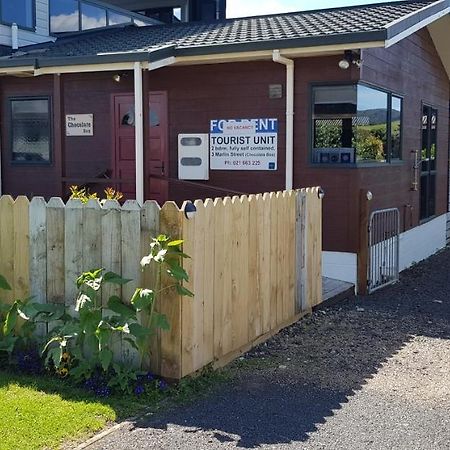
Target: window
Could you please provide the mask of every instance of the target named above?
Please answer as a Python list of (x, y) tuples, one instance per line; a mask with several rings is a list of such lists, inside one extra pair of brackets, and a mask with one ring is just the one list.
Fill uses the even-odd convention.
[(386, 162), (388, 153), (387, 137), (388, 125), (388, 93), (370, 88), (363, 85), (358, 85), (357, 115), (357, 119), (354, 136), (354, 147), (356, 151), (356, 157), (357, 161), (369, 161)]
[(79, 31), (79, 4), (78, 0), (50, 0), (50, 29), (52, 33), (71, 32)]
[[(142, 15), (142, 20), (139, 20), (140, 15), (121, 9), (111, 9), (103, 5), (99, 5), (95, 1), (69, 0), (49, 0), (50, 16), (50, 33), (54, 34), (56, 33), (75, 32), (116, 25), (134, 24), (140, 26), (144, 26), (155, 23), (151, 20)], [(12, 0), (0, 0), (0, 1), (11, 3)], [(27, 0), (20, 0), (21, 2)]]
[(34, 0), (0, 0), (1, 12), (1, 21), (9, 24), (16, 23), (20, 27), (29, 28), (33, 28), (34, 24), (34, 12), (35, 4)]
[(117, 25), (122, 24), (131, 23), (131, 17), (112, 11), (108, 11), (108, 25)]
[(353, 85), (317, 86), (313, 88), (313, 137), (312, 141), (313, 151), (312, 159), (314, 163), (331, 164), (347, 164), (371, 162), (386, 163), (401, 157), (401, 137), (402, 99), (387, 92), (369, 87), (363, 84)]
[(81, 3), (81, 30), (87, 30), (96, 28), (105, 27), (107, 23), (106, 16), (106, 10), (102, 8), (89, 4)]
[(48, 96), (47, 98), (23, 98), (10, 100), (12, 161), (15, 163), (49, 164), (51, 160), (51, 137), (50, 114), (50, 104)]

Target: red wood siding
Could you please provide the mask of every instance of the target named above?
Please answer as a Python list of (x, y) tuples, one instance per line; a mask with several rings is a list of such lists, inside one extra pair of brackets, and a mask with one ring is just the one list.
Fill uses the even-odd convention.
[(402, 229), (408, 229), (419, 224), (419, 191), (415, 192), (411, 191), (414, 157), (412, 151), (421, 149), (421, 115), (422, 101), (438, 108), (438, 130), (436, 204), (436, 216), (447, 212), (449, 121), (449, 87), (448, 76), (441, 62), (428, 31), (424, 29), (388, 49), (372, 49), (363, 51), (363, 65), (361, 75), (362, 80), (391, 90), (404, 96), (403, 113), (403, 165), (377, 168), (358, 169), (360, 187), (373, 191), (374, 197), (371, 207), (374, 209), (396, 207), (400, 209), (402, 221)]

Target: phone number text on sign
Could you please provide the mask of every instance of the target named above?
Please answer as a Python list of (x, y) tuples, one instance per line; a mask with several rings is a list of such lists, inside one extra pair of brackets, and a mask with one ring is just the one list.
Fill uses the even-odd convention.
[(232, 120), (212, 120), (210, 125), (210, 166), (211, 170), (259, 170), (270, 171), (277, 170), (278, 119), (234, 119)]

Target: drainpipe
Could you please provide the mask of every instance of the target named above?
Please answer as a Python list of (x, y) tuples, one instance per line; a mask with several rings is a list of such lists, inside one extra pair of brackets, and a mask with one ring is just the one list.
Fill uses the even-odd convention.
[(279, 50), (274, 50), (272, 56), (273, 61), (286, 66), (286, 173), (285, 190), (293, 190), (293, 149), (294, 127), (294, 60), (282, 56)]
[(136, 171), (136, 199), (142, 206), (144, 203), (144, 134), (143, 111), (143, 74), (142, 67), (140, 62), (134, 62), (134, 91), (135, 113), (135, 149)]

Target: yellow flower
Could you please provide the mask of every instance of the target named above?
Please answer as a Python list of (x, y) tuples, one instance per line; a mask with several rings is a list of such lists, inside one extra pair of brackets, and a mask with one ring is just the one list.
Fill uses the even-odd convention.
[(59, 374), (61, 377), (65, 377), (67, 376), (69, 372), (67, 368), (64, 367), (59, 370)]

